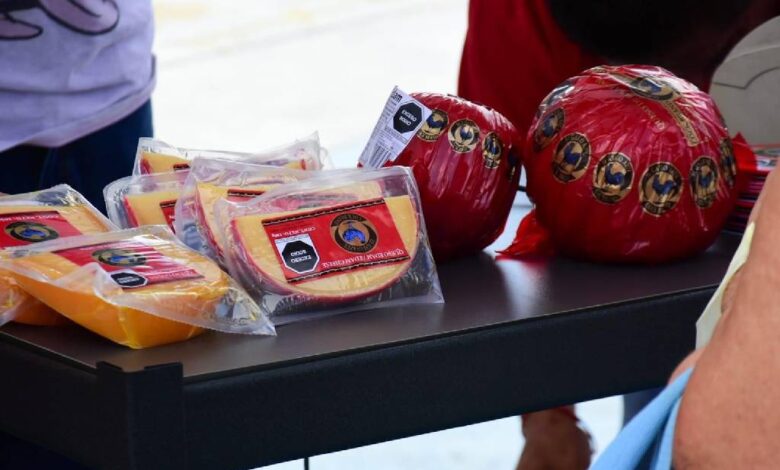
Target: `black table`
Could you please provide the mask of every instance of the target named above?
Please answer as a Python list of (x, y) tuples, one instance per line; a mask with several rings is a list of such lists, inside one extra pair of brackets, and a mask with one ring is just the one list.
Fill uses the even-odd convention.
[[(184, 343), (137, 351), (128, 350), (75, 327), (47, 328), (7, 325), (0, 330), (0, 429), (92, 467), (119, 469), (244, 469), (499, 418), (521, 413), (660, 385), (694, 343), (694, 323), (727, 266), (739, 238), (725, 233), (707, 253), (689, 261), (658, 267), (602, 266), (561, 259), (544, 262), (495, 261), (488, 252), (439, 267), (447, 305), (372, 310), (283, 326), (276, 338), (243, 337), (210, 333)], [(512, 237), (507, 233), (497, 245), (504, 247)]]

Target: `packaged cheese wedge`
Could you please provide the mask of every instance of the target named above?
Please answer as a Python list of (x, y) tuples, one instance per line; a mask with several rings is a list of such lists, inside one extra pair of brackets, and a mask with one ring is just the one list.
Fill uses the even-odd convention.
[(0, 260), (0, 267), (12, 272), (15, 280), (23, 289), (69, 319), (114, 342), (137, 349), (185, 340), (202, 333), (204, 328), (233, 333), (258, 334), (274, 334), (274, 328), (259, 308), (239, 286), (211, 260), (183, 246), (167, 227), (157, 225), (102, 234), (74, 237), (9, 250), (10, 255)]
[(182, 189), (188, 171), (180, 172), (133, 176), (122, 178), (111, 183), (104, 188), (104, 196), (109, 217), (113, 223), (123, 228), (129, 228), (147, 225), (167, 225), (173, 230), (174, 208)]
[(226, 262), (231, 272), (279, 325), (317, 315), (406, 303), (442, 303), (443, 299), (422, 215), (417, 187), (407, 167), (389, 168), (336, 173), (331, 177), (323, 176), (281, 186), (244, 203), (219, 202), (216, 206), (217, 219), (223, 230)]
[(172, 146), (160, 140), (142, 137), (139, 141), (133, 175), (174, 172), (189, 169), (191, 161), (198, 157), (247, 162), (251, 163), (305, 170), (321, 170), (328, 162), (327, 151), (319, 145), (319, 133), (315, 132), (307, 137), (279, 147), (256, 153), (246, 153), (227, 151), (201, 150), (181, 148)]
[[(111, 222), (107, 219), (80, 194), (69, 186), (63, 184), (41, 191), (0, 197), (0, 255), (5, 256), (4, 250), (14, 247), (24, 246), (77, 235), (105, 232), (115, 228)], [(10, 274), (0, 269), (0, 325), (10, 320), (33, 325), (55, 325), (67, 322), (64, 318), (24, 292), (13, 280)]]
[(227, 200), (233, 202), (242, 202), (261, 195), (277, 186), (313, 177), (322, 173), (218, 159), (209, 159), (198, 157), (192, 161), (190, 170), (175, 208), (174, 223), (175, 231), (186, 245), (216, 260), (223, 262), (223, 248), (220, 243), (221, 237), (217, 235), (223, 231), (214, 217), (214, 205), (221, 200)]

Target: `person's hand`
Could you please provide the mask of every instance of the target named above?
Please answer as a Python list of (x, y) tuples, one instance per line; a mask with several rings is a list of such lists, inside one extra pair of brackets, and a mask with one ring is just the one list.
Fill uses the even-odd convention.
[(584, 470), (589, 467), (592, 453), (589, 434), (580, 428), (574, 416), (572, 405), (568, 410), (554, 409), (525, 414), (522, 419), (522, 428), (525, 439), (525, 445), (516, 469), (521, 470)]

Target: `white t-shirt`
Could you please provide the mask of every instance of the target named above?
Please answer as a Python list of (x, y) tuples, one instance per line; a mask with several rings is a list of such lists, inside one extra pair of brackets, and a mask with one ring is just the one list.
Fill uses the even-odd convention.
[(60, 146), (114, 123), (131, 113), (148, 100), (154, 87), (155, 75), (152, 47), (154, 28), (151, 0), (0, 0), (0, 152), (23, 143), (51, 147)]

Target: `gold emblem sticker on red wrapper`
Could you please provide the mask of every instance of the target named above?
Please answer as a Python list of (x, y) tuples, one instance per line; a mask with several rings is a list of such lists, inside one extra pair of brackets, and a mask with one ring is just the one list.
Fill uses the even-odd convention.
[(82, 233), (57, 211), (42, 211), (38, 212), (24, 212), (4, 214), (0, 214), (0, 248), (5, 248), (25, 245), (52, 240), (62, 237), (78, 235)]
[(264, 229), (275, 248), (278, 261), (288, 282), (297, 283), (356, 270), (403, 262), (410, 258), (384, 200), (380, 198), (267, 220), (263, 222)]
[(67, 259), (77, 265), (82, 266), (92, 263), (97, 262), (102, 270), (109, 274), (115, 283), (124, 289), (132, 289), (160, 283), (199, 278), (203, 277), (197, 271), (161, 254), (152, 247), (140, 241), (119, 241), (71, 248), (55, 251), (55, 254)]

